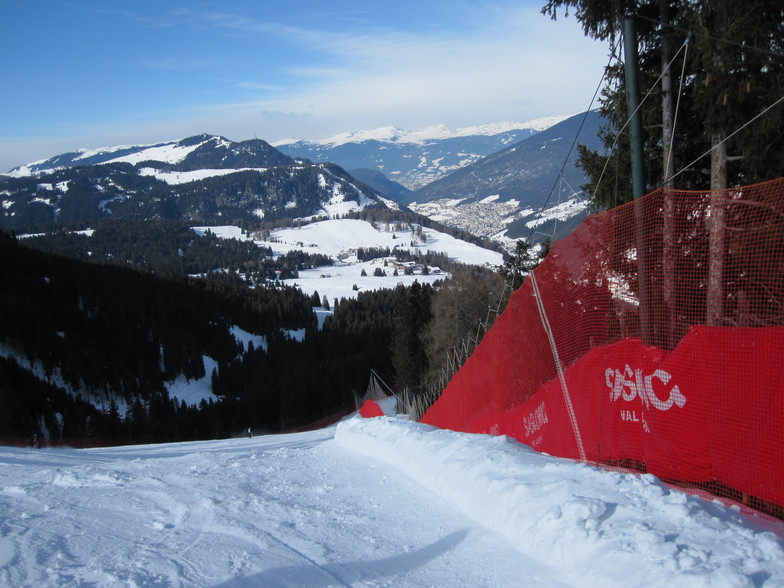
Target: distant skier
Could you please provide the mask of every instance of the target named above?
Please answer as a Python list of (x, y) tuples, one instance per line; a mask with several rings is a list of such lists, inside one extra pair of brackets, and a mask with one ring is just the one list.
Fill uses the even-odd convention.
[(40, 448), (38, 439), (37, 434), (38, 433), (33, 433), (32, 437), (28, 446), (30, 448), (34, 449), (38, 449)]
[(252, 439), (252, 432), (250, 427), (248, 427), (247, 431), (249, 440), (251, 437)]

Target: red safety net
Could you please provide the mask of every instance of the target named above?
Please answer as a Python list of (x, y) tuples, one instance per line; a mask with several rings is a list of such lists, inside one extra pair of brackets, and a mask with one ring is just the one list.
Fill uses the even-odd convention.
[(653, 473), (665, 480), (700, 487), (781, 516), (784, 511), (784, 388), (781, 363), (784, 356), (784, 179), (712, 193), (660, 189), (632, 203), (589, 217), (570, 235), (556, 243), (545, 260), (512, 296), (506, 309), (421, 421), (441, 427), (465, 432), (506, 434), (549, 454)]

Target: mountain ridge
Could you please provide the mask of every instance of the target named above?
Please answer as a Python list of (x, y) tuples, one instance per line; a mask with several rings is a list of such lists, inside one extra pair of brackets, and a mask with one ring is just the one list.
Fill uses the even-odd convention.
[(383, 173), (386, 177), (410, 190), (415, 190), (519, 141), (533, 136), (569, 117), (554, 116), (537, 119), (523, 123), (505, 122), (467, 127), (455, 130), (443, 125), (434, 125), (415, 131), (408, 131), (391, 126), (370, 130), (352, 131), (313, 141), (289, 139), (275, 142), (275, 146), (285, 154), (317, 162), (332, 161), (347, 169), (368, 169)]
[(542, 117), (524, 122), (505, 121), (480, 125), (476, 125), (454, 129), (443, 124), (430, 125), (417, 130), (406, 130), (399, 127), (391, 126), (380, 127), (375, 129), (364, 129), (340, 133), (324, 139), (308, 140), (296, 138), (285, 139), (272, 142), (273, 146), (278, 147), (300, 142), (329, 146), (335, 146), (351, 142), (360, 142), (370, 140), (386, 141), (401, 143), (421, 143), (449, 138), (464, 137), (475, 135), (492, 136), (511, 131), (531, 129), (538, 132), (546, 129), (569, 117), (571, 115)]
[(250, 223), (322, 216), (327, 218), (372, 206), (389, 207), (395, 204), (383, 200), (378, 192), (354, 179), (342, 167), (329, 163), (313, 163), (288, 157), (261, 139), (233, 142), (219, 136), (197, 135), (181, 140), (144, 146), (111, 148), (107, 150), (73, 152), (17, 168), (10, 174), (0, 176), (0, 228), (14, 230), (30, 226), (89, 222), (109, 216), (132, 219), (152, 218), (207, 224), (237, 219)]
[[(63, 192), (73, 191), (79, 171), (97, 165), (114, 167), (102, 181), (93, 182), (93, 190), (86, 189), (84, 175), (93, 179), (104, 172), (81, 173), (81, 188), (101, 214), (137, 218), (144, 216), (205, 224), (224, 224), (227, 217), (252, 222), (321, 216), (329, 218), (371, 205), (394, 207), (404, 205), (439, 222), (506, 245), (519, 238), (528, 238), (535, 227), (557, 239), (584, 217), (588, 207), (578, 191), (586, 176), (574, 166), (577, 156), (576, 141), (598, 149), (596, 133), (601, 122), (598, 112), (588, 112), (569, 117), (555, 116), (522, 123), (502, 122), (453, 130), (438, 124), (414, 132), (392, 127), (342, 133), (320, 141), (277, 142), (278, 148), (260, 139), (233, 142), (220, 136), (203, 134), (184, 139), (141, 146), (120, 146), (94, 150), (79, 150), (22, 166), (0, 177), (0, 228), (17, 228), (21, 216), (29, 224), (85, 219), (63, 203)], [(553, 194), (560, 177), (565, 188)], [(146, 204), (136, 195), (137, 191), (145, 192)]]
[(198, 167), (211, 148), (229, 150), (221, 160), (213, 159), (210, 163), (220, 169), (242, 166), (242, 162), (253, 160), (256, 166), (270, 166), (290, 164), (295, 160), (284, 155), (265, 141), (256, 139), (234, 142), (221, 136), (202, 133), (178, 140), (131, 146), (126, 145), (106, 147), (95, 149), (79, 149), (19, 166), (2, 175), (17, 178), (35, 175), (44, 175), (67, 168), (116, 163), (127, 163), (136, 164), (147, 161), (165, 165), (181, 167), (184, 171)]

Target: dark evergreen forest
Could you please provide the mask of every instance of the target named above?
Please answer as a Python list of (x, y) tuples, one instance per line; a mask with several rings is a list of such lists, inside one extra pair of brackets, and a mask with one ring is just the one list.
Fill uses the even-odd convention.
[(110, 218), (97, 221), (90, 235), (64, 227), (43, 234), (27, 237), (22, 241), (27, 246), (79, 260), (104, 264), (125, 265), (164, 275), (173, 274), (193, 275), (227, 271), (230, 276), (243, 275), (245, 280), (254, 284), (282, 278), (297, 277), (299, 270), (331, 265), (332, 261), (328, 256), (294, 251), (274, 259), (270, 248), (260, 246), (251, 241), (218, 238), (208, 229), (200, 236), (187, 225), (176, 221), (154, 220), (137, 221)]
[[(222, 272), (198, 279), (172, 273), (162, 276), (128, 267), (70, 259), (27, 247), (8, 234), (0, 233), (0, 299), (4, 305), (0, 320), (0, 438), (29, 438), (33, 433), (54, 443), (61, 439), (77, 444), (156, 442), (228, 437), (251, 428), (258, 432), (274, 432), (301, 426), (354, 406), (353, 392), (363, 393), (371, 367), (387, 375), (394, 372), (389, 350), (393, 334), (394, 292), (361, 293), (358, 299), (338, 301), (333, 315), (319, 332), (309, 298), (298, 290), (273, 283), (252, 288)], [(182, 374), (189, 378), (211, 377), (216, 399), (192, 406), (170, 399), (164, 383)], [(230, 333), (232, 325), (266, 338), (266, 348), (241, 345)], [(301, 343), (286, 336), (287, 331), (305, 328), (306, 336)], [(204, 356), (214, 359), (218, 366), (214, 372), (205, 375)]]

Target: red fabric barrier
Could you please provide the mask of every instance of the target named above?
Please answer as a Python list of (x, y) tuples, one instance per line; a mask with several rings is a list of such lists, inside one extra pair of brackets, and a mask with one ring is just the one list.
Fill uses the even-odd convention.
[(376, 402), (371, 399), (367, 399), (363, 404), (359, 411), (360, 415), (365, 418), (371, 418), (375, 417), (384, 416), (384, 413), (380, 406)]
[[(712, 488), (718, 484), (776, 506), (784, 513), (784, 389), (780, 363), (784, 353), (784, 268), (784, 180), (722, 192), (726, 226), (722, 247), (712, 250), (709, 219), (716, 201), (709, 194), (671, 191), (648, 194), (642, 201), (590, 217), (568, 237), (556, 243), (546, 259), (512, 296), (509, 305), (422, 419), (426, 423), (465, 432), (507, 434), (545, 453), (648, 471), (665, 479)], [(720, 269), (723, 281), (713, 280), (709, 267)], [(644, 240), (640, 242), (637, 222), (645, 222)]]
[[(629, 339), (594, 349), (565, 371), (565, 381), (573, 402), (576, 419), (588, 461), (606, 463), (631, 461), (646, 465), (647, 471), (667, 480), (693, 483), (718, 481), (740, 491), (779, 504), (784, 504), (784, 470), (780, 451), (784, 424), (784, 386), (781, 379), (780, 362), (784, 354), (784, 327), (758, 329), (695, 327), (672, 353), (642, 345), (638, 339)], [(442, 397), (421, 420), (429, 424), (474, 433), (506, 434), (544, 453), (577, 459), (579, 454), (560, 379), (556, 377), (542, 387), (530, 400), (507, 410), (478, 409), (476, 418), (455, 426), (446, 416), (454, 407), (461, 414), (472, 405), (466, 374), (452, 381)], [(471, 357), (481, 363), (482, 357), (477, 354)], [(474, 402), (483, 395), (474, 394)]]

